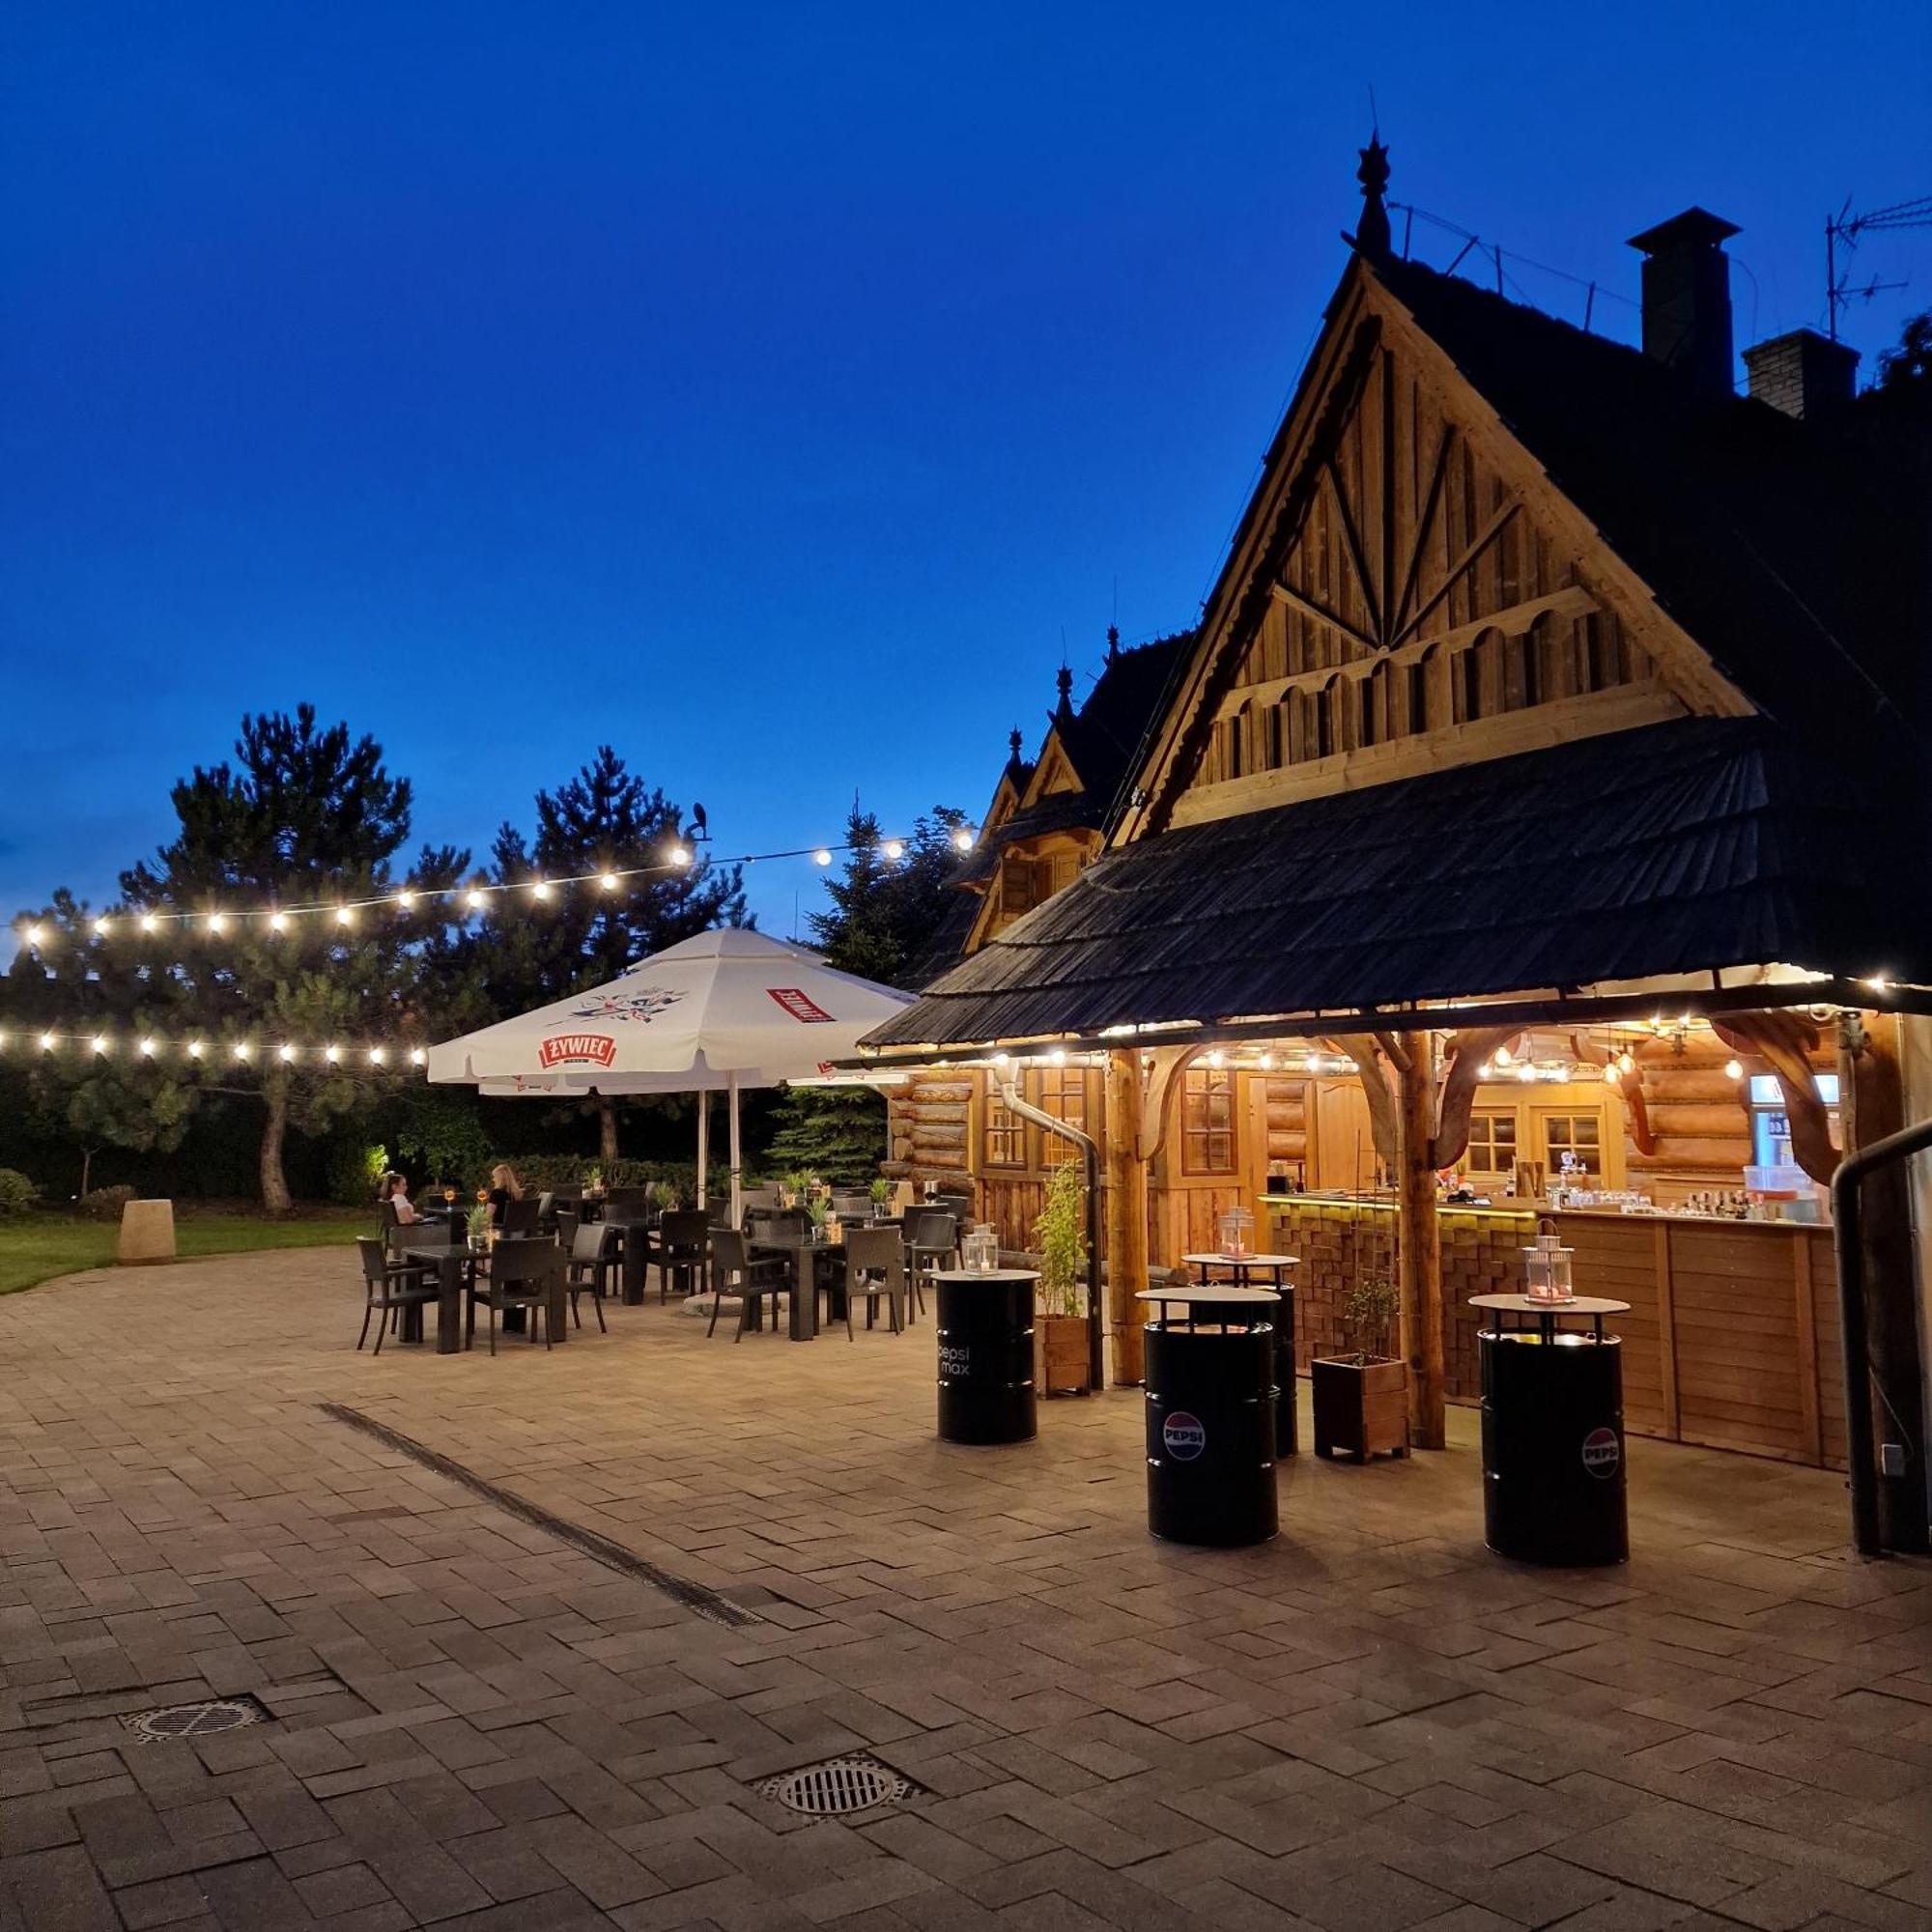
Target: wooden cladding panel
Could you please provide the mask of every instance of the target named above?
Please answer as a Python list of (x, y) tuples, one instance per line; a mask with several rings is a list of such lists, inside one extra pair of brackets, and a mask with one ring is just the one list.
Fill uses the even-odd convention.
[[(1631, 1310), (1608, 1324), (1622, 1339), (1626, 1425), (1632, 1433), (1837, 1468), (1844, 1467), (1843, 1371), (1830, 1230), (1664, 1217), (1567, 1213), (1555, 1218), (1564, 1240), (1573, 1250), (1576, 1291), (1628, 1302)], [(1303, 1258), (1295, 1275), (1300, 1361), (1344, 1346), (1341, 1310), (1356, 1278), (1387, 1264), (1390, 1216), (1385, 1209), (1348, 1210), (1324, 1204), (1273, 1205), (1273, 1240)], [(1455, 1401), (1479, 1400), (1478, 1321), (1466, 1303), (1473, 1293), (1521, 1291), (1520, 1250), (1534, 1226), (1529, 1216), (1447, 1208), (1440, 1223), (1447, 1391)]]

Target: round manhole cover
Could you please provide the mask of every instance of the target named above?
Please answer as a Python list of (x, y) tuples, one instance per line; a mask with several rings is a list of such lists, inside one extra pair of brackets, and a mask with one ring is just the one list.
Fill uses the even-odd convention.
[(158, 1742), (202, 1737), (262, 1722), (267, 1715), (264, 1707), (251, 1696), (202, 1701), (129, 1715), (122, 1720), (139, 1742)]
[(812, 1816), (843, 1816), (901, 1801), (914, 1789), (910, 1779), (876, 1760), (857, 1755), (830, 1760), (779, 1775), (762, 1781), (756, 1788), (765, 1796), (794, 1811)]

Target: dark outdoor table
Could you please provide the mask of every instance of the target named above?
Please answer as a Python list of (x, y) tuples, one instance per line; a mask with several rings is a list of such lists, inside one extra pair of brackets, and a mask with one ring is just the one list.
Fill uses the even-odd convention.
[(641, 1305), (645, 1299), (650, 1223), (647, 1216), (606, 1215), (602, 1224), (621, 1230), (621, 1299), (627, 1305)]
[[(442, 1354), (461, 1352), (466, 1346), (466, 1290), (472, 1273), (473, 1258), (466, 1246), (418, 1251), (426, 1263), (435, 1264), (439, 1285), (436, 1352)], [(421, 1312), (419, 1307), (405, 1311), (406, 1317), (414, 1314), (420, 1338)]]
[(818, 1332), (817, 1301), (819, 1262), (823, 1260), (836, 1271), (840, 1289), (843, 1281), (844, 1250), (842, 1245), (807, 1237), (795, 1240), (762, 1238), (748, 1243), (750, 1254), (782, 1255), (792, 1262), (794, 1289), (790, 1301), (789, 1338), (794, 1341), (814, 1340)]
[(1297, 1374), (1294, 1291), (1286, 1271), (1299, 1264), (1298, 1256), (1271, 1253), (1251, 1253), (1237, 1256), (1207, 1251), (1182, 1255), (1182, 1261), (1205, 1271), (1211, 1268), (1229, 1271), (1236, 1286), (1251, 1287), (1254, 1274), (1266, 1274), (1277, 1298), (1274, 1348), (1278, 1395), (1278, 1454), (1292, 1456), (1298, 1453)]
[[(1593, 1321), (1594, 1340), (1605, 1341), (1604, 1317), (1629, 1312), (1632, 1303), (1600, 1297), (1573, 1296), (1566, 1300), (1551, 1300), (1520, 1294), (1494, 1294), (1469, 1297), (1468, 1306), (1501, 1315), (1514, 1314), (1519, 1318), (1513, 1327), (1525, 1330), (1529, 1324), (1523, 1318), (1534, 1316), (1544, 1342), (1554, 1341), (1559, 1317), (1585, 1317)], [(1513, 1325), (1499, 1321), (1495, 1327), (1504, 1332)]]

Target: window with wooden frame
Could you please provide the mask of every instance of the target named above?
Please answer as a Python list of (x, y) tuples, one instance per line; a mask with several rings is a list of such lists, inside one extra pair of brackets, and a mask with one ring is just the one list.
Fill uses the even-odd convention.
[(1504, 1177), (1513, 1173), (1519, 1156), (1517, 1117), (1513, 1111), (1477, 1111), (1470, 1116), (1468, 1144), (1463, 1163), (1469, 1172), (1487, 1177)]
[(1575, 1165), (1594, 1176), (1603, 1174), (1601, 1116), (1595, 1112), (1575, 1114), (1550, 1114), (1544, 1118), (1544, 1140), (1547, 1152), (1547, 1175), (1553, 1178), (1561, 1170), (1563, 1153), (1568, 1152), (1575, 1156)]
[(1235, 1075), (1225, 1068), (1194, 1067), (1184, 1075), (1181, 1098), (1181, 1145), (1183, 1173), (1196, 1176), (1234, 1173), (1236, 1165)]
[(1007, 1106), (996, 1086), (989, 1080), (986, 1090), (982, 1114), (981, 1144), (982, 1165), (989, 1168), (1024, 1168), (1026, 1161), (1026, 1126), (1024, 1122)]
[[(1047, 1067), (1037, 1075), (1039, 1087), (1037, 1103), (1041, 1110), (1071, 1126), (1085, 1130), (1087, 1123), (1087, 1075), (1083, 1067)], [(1073, 1144), (1040, 1129), (1039, 1166), (1043, 1169), (1055, 1168), (1066, 1159), (1079, 1157)]]

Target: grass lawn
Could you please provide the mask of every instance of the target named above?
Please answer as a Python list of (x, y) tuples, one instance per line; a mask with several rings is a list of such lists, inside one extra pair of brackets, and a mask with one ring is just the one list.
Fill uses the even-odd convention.
[[(359, 1209), (321, 1208), (305, 1210), (298, 1217), (275, 1219), (242, 1213), (177, 1211), (177, 1249), (184, 1259), (238, 1252), (347, 1244), (357, 1235), (374, 1233), (374, 1214)], [(31, 1215), (0, 1222), (0, 1295), (27, 1288), (56, 1276), (114, 1264), (118, 1235), (116, 1224), (88, 1222), (53, 1215)]]

